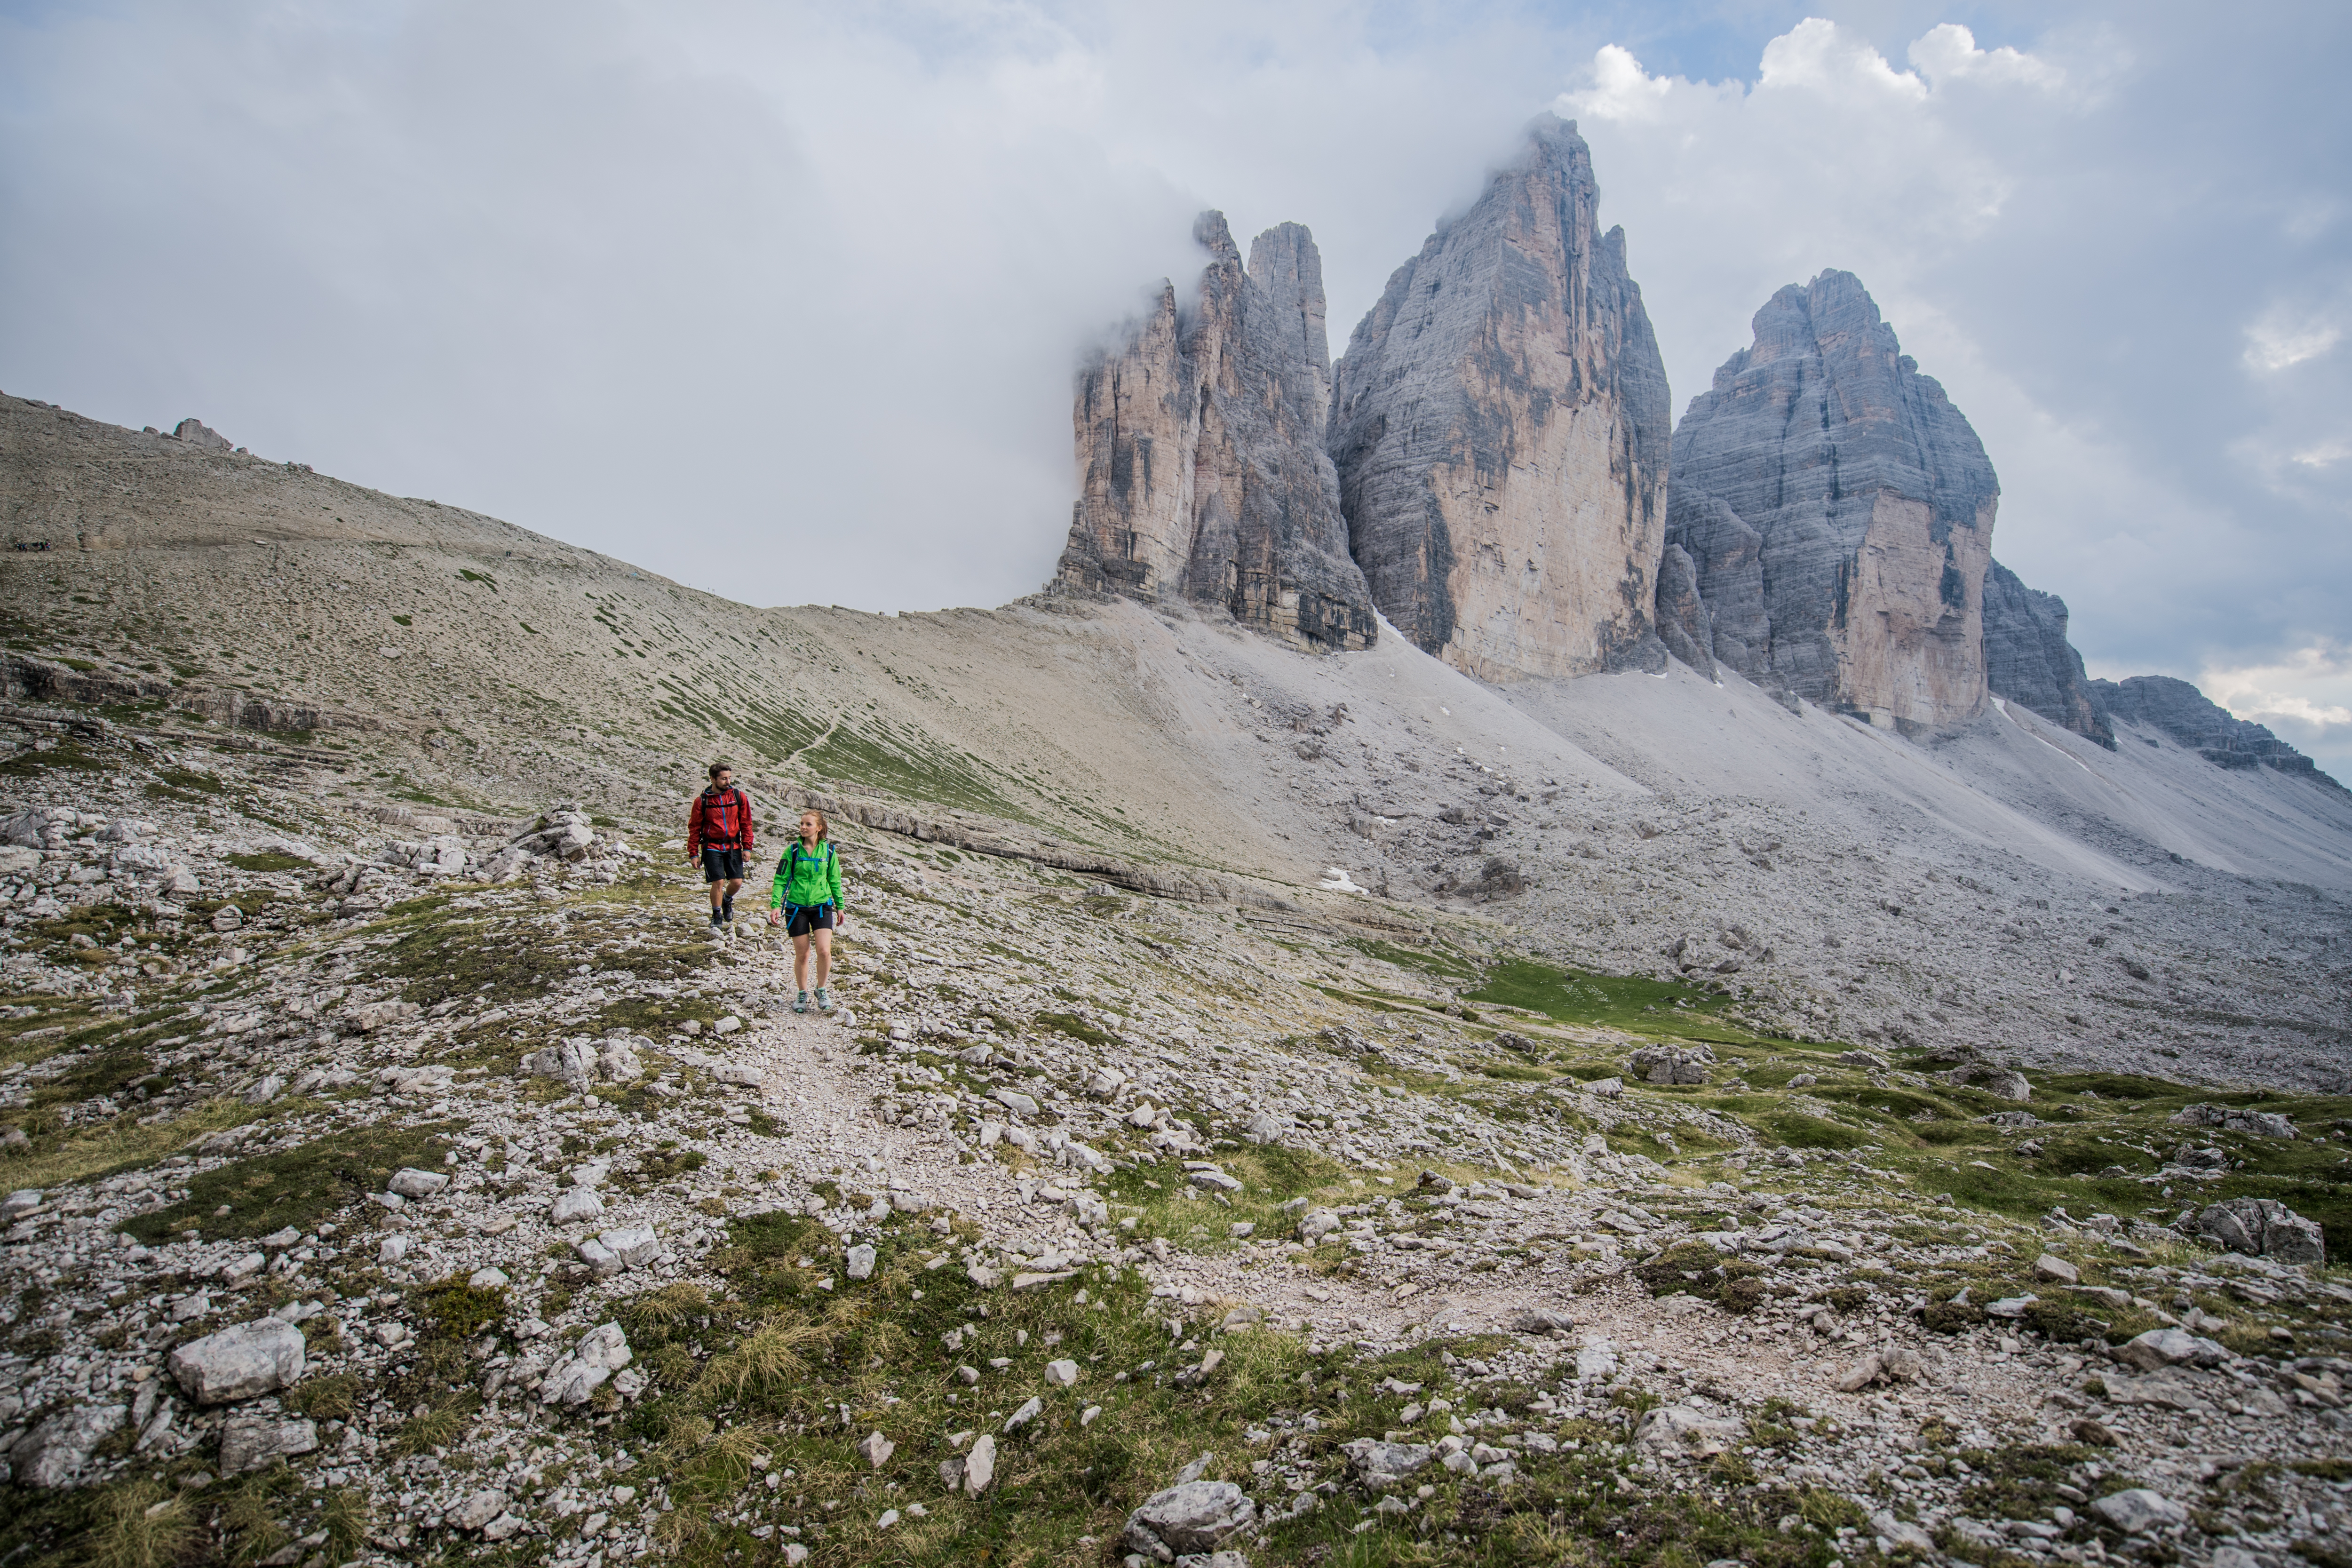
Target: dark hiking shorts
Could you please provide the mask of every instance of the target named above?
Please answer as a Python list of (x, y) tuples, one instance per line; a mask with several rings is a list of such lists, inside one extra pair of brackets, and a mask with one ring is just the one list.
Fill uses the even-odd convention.
[(702, 861), (706, 882), (714, 883), (723, 880), (740, 880), (744, 872), (744, 852), (739, 848), (725, 848), (705, 847), (702, 851)]
[(835, 927), (835, 912), (831, 906), (801, 906), (793, 910), (788, 919), (787, 935), (795, 937), (809, 934), (820, 930), (830, 931)]

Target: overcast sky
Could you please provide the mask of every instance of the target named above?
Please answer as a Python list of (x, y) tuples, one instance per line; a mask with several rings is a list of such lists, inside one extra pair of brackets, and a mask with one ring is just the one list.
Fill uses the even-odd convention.
[(1198, 267), (1185, 235), (1198, 207), (1222, 206), (1242, 238), (1283, 219), (1309, 224), (1323, 249), (1337, 345), (1443, 212), (1465, 205), (1530, 115), (1552, 107), (1580, 121), (1662, 343), (1678, 411), (1737, 347), (1769, 292), (1833, 265), (1860, 275), (1911, 352), (1977, 425), (2004, 484), (1994, 551), (2032, 584), (2063, 595), (2095, 674), (2178, 673), (2352, 776), (2352, 116), (2343, 89), (2352, 6), (2311, 5), (1718, 4), (1570, 5), (1195, 0), (1187, 5), (374, 3), (0, 4), (0, 387), (134, 426), (199, 415), (238, 443), (373, 486), (474, 507), (748, 601), (908, 608), (1003, 602), (1049, 575), (1073, 501), (1068, 404), (1075, 356), (1165, 277)]

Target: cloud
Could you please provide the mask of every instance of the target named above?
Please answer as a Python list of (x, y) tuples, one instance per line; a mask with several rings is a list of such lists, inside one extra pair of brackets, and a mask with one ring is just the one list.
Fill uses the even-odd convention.
[(2352, 650), (2323, 639), (2292, 650), (2283, 659), (2266, 664), (2236, 667), (2209, 666), (2200, 673), (2198, 683), (2209, 697), (2241, 718), (2269, 724), (2291, 740), (2316, 743), (2340, 742), (2352, 730)]
[(2000, 85), (2021, 85), (2055, 92), (2066, 87), (2065, 68), (2006, 45), (1988, 51), (1978, 47), (1970, 28), (1949, 23), (1937, 26), (1909, 46), (1906, 56), (1923, 76), (1938, 85), (1972, 79)]
[(2246, 328), (2245, 363), (2258, 372), (2275, 373), (2325, 355), (2336, 346), (2344, 335), (2342, 328), (2332, 322), (2309, 320), (2285, 320), (2275, 312)]
[(122, 0), (103, 7), (0, 12), (0, 384), (135, 426), (197, 415), (254, 449), (399, 492), (461, 501), (744, 599), (911, 608), (1006, 602), (1050, 576), (1075, 494), (1068, 417), (1079, 350), (1139, 307), (1159, 279), (1197, 272), (1192, 215), (1220, 205), (1244, 237), (1286, 218), (1310, 223), (1326, 248), (1339, 335), (1549, 91), (1565, 62), (1506, 10), (1460, 18), (1316, 0), (1268, 13), (1234, 0), (1163, 9), (913, 0), (877, 5), (396, 1), (345, 8), (303, 0), (238, 0), (204, 8)]

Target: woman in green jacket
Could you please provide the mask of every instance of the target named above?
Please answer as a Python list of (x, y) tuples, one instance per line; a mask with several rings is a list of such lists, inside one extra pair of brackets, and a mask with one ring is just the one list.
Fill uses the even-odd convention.
[(836, 855), (829, 838), (829, 825), (821, 811), (804, 810), (799, 820), (799, 836), (779, 859), (772, 890), (770, 925), (782, 924), (794, 945), (795, 1013), (805, 1013), (810, 1009), (809, 964), (812, 947), (815, 954), (814, 1004), (820, 1012), (830, 1013), (835, 1007), (827, 987), (832, 965), (831, 945), (834, 931), (845, 928), (845, 916), (842, 911), (842, 881)]

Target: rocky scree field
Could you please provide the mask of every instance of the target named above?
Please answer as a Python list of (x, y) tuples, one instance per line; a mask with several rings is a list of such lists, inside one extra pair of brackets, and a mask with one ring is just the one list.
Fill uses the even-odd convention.
[(1491, 921), (1416, 928), (1348, 896), (1282, 908), (1148, 898), (1040, 863), (845, 822), (853, 910), (834, 1016), (793, 1014), (787, 956), (758, 924), (710, 938), (670, 822), (595, 800), (492, 816), (391, 798), (365, 731), (337, 751), (53, 706), (12, 709), (5, 731), (5, 1243), (0, 1243), (0, 1553), (101, 1563), (1084, 1562), (1853, 1563), (1913, 1560), (2336, 1563), (2350, 1549), (2344, 1452), (2346, 1146), (2352, 1100), (2102, 1074), (2018, 1074), (1973, 1060), (1775, 1036), (1719, 987), (1565, 970)]

